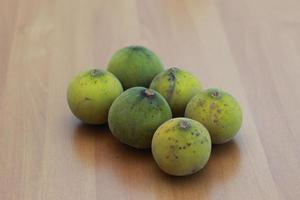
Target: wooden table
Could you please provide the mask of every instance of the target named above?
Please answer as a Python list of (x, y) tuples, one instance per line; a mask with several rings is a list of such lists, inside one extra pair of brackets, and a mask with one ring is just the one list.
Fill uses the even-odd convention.
[[(0, 0), (0, 7), (0, 153), (0, 200), (8, 200), (143, 199), (274, 199), (300, 199), (300, 91), (299, 87), (300, 67), (300, 0), (182, 0), (178, 1), (172, 0), (90, 0)], [(214, 146), (211, 158), (207, 166), (197, 175), (186, 177), (171, 177), (161, 172), (152, 158), (150, 151), (139, 151), (129, 148), (112, 138), (107, 126), (95, 127), (83, 125), (71, 115), (66, 100), (66, 89), (71, 78), (81, 71), (94, 67), (105, 68), (110, 57), (117, 49), (132, 44), (138, 44), (146, 46), (156, 52), (167, 66), (179, 66), (197, 75), (205, 87), (219, 87), (229, 92), (238, 99), (242, 106), (244, 114), (244, 122), (239, 134), (234, 141), (227, 144)]]

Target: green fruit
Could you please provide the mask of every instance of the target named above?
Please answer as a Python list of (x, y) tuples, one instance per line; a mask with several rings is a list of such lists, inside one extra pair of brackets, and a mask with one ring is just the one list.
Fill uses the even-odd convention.
[(151, 89), (158, 91), (161, 95), (165, 97), (171, 108), (174, 116), (183, 116), (187, 104), (190, 100), (193, 97), (202, 90), (201, 84), (197, 78), (190, 73), (175, 67), (173, 67), (157, 75), (153, 80), (150, 86)]
[(150, 50), (144, 47), (140, 46), (129, 46), (119, 50), (114, 54), (109, 62), (107, 70), (114, 74), (117, 78), (118, 77), (122, 84), (125, 89), (137, 86), (141, 86), (148, 87), (155, 76), (163, 70), (163, 65), (158, 57)]
[(171, 110), (165, 99), (158, 93), (153, 90), (142, 87), (134, 87), (127, 90), (120, 95), (114, 102), (111, 107), (109, 112), (108, 119), (109, 127), (112, 133), (117, 139), (126, 144), (136, 148), (142, 149), (150, 147), (152, 138), (155, 131), (161, 124), (173, 117), (172, 116)]
[(211, 151), (211, 141), (210, 136), (206, 128), (200, 123), (194, 120), (185, 118), (175, 118), (166, 122), (159, 127), (155, 133), (153, 137), (152, 144), (152, 150), (153, 156), (159, 167), (165, 172), (172, 175), (178, 176), (182, 176), (192, 174), (197, 172), (205, 166), (209, 159)]
[(221, 90), (217, 89), (209, 89), (202, 92), (195, 96), (188, 104), (185, 112), (185, 116), (192, 119), (196, 120), (200, 122), (208, 129), (211, 136), (212, 142), (215, 144), (224, 143), (232, 139), (236, 135), (240, 128), (242, 123), (242, 112), (240, 107), (237, 101), (229, 94)]
[(67, 92), (67, 98), (68, 104), (71, 110), (76, 117), (85, 123), (92, 124), (103, 124), (107, 122), (107, 118), (109, 109), (112, 103), (123, 91), (122, 85), (119, 81), (114, 75), (109, 72), (103, 70), (97, 69), (93, 69), (81, 73), (73, 79), (69, 85)]

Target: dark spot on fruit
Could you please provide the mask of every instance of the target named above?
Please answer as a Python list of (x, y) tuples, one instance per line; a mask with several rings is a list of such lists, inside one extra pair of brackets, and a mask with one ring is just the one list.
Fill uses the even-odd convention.
[(87, 101), (92, 100), (88, 97), (85, 97), (84, 100)]
[(201, 144), (205, 143), (203, 142), (205, 141), (201, 140)]
[(169, 159), (169, 156), (166, 156), (166, 159)]
[(175, 143), (178, 143), (178, 140), (175, 140)]
[[(177, 67), (170, 67), (172, 68), (169, 69), (167, 70), (172, 72), (175, 73), (181, 70)], [(185, 73), (184, 76), (186, 76)]]
[(180, 151), (182, 148), (183, 147), (179, 147)]
[(188, 141), (187, 146), (191, 146), (191, 142), (190, 144)]
[(175, 81), (176, 79), (175, 73), (171, 71), (168, 75), (168, 81)]
[(214, 102), (210, 104), (210, 109), (215, 109), (216, 106)]
[(178, 159), (178, 156), (175, 155), (175, 159)]
[(221, 109), (217, 109), (217, 112), (220, 113), (221, 113)]
[(192, 133), (194, 133), (191, 135), (199, 136), (201, 134), (197, 131), (193, 131)]
[(145, 47), (141, 46), (130, 46), (129, 48), (131, 49), (131, 53), (135, 51), (141, 53), (145, 55), (146, 57), (151, 58), (151, 54), (150, 53)]
[(133, 51), (140, 51), (145, 50), (145, 48), (141, 46), (129, 46), (129, 50), (130, 49)]
[(183, 145), (183, 149), (186, 149), (185, 145), (184, 147)]
[(218, 120), (216, 119), (213, 120), (214, 123), (218, 123)]
[(205, 102), (201, 100), (200, 102), (199, 100), (199, 106), (202, 107), (204, 106)]
[(171, 100), (174, 92), (175, 91), (176, 83), (176, 71), (178, 71), (172, 68), (171, 67), (168, 71), (168, 75), (167, 73), (168, 77), (169, 85), (167, 92), (167, 100)]

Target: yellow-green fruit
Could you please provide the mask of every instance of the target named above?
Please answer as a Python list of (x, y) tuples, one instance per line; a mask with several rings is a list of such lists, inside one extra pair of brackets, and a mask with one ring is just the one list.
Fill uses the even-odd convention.
[(242, 112), (240, 107), (237, 101), (229, 94), (219, 89), (208, 89), (200, 93), (193, 98), (188, 104), (185, 112), (185, 116), (192, 119), (196, 120), (200, 122), (208, 129), (211, 136), (212, 142), (215, 144), (224, 143), (232, 139), (236, 135), (240, 128), (242, 123)]
[(153, 90), (142, 87), (134, 87), (129, 89), (124, 92), (115, 100), (110, 109), (108, 117), (108, 121), (109, 127), (112, 133), (119, 141), (135, 148), (141, 149), (150, 148), (152, 139), (154, 133), (159, 126), (166, 121), (172, 118), (171, 110), (167, 102), (160, 94)]
[(144, 47), (140, 46), (130, 46), (121, 49), (116, 52), (112, 57), (109, 62), (107, 70), (114, 74), (120, 80), (122, 84), (125, 89), (137, 86), (141, 86), (148, 87), (155, 76), (163, 70), (163, 65), (158, 57), (150, 50)]
[(171, 108), (174, 116), (183, 116), (187, 104), (190, 100), (193, 97), (202, 90), (201, 84), (197, 78), (190, 73), (175, 67), (173, 67), (157, 75), (153, 80), (150, 86), (150, 88), (155, 90), (165, 97)]
[(67, 96), (68, 104), (73, 114), (84, 123), (93, 124), (103, 124), (107, 122), (107, 118), (109, 109), (112, 103), (123, 91), (122, 85), (116, 77), (112, 74), (104, 70), (97, 69), (93, 69), (81, 73), (73, 79), (69, 85), (67, 92)]
[(160, 168), (165, 172), (172, 175), (178, 176), (182, 176), (192, 174), (197, 172), (205, 166), (209, 159), (211, 151), (211, 141), (210, 136), (206, 128), (200, 123), (194, 120), (185, 118), (175, 118), (166, 122), (159, 127), (155, 133), (153, 137), (152, 144), (152, 153), (155, 160)]

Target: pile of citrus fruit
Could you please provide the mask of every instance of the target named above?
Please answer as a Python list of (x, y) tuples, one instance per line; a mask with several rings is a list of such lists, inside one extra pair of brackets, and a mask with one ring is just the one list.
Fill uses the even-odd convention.
[(113, 136), (121, 142), (138, 149), (151, 148), (154, 159), (160, 168), (165, 172), (172, 175), (182, 176), (196, 173), (206, 165), (210, 156), (212, 144), (221, 144), (229, 141), (238, 133), (242, 123), (242, 111), (237, 101), (228, 93), (220, 89), (203, 89), (201, 84), (197, 77), (187, 71), (174, 67), (165, 70), (161, 60), (150, 50), (141, 46), (130, 46), (118, 50), (112, 57), (107, 66), (107, 70), (93, 69), (82, 72), (73, 79), (69, 85), (67, 93), (68, 104), (73, 114), (84, 123), (91, 124), (108, 124)]

